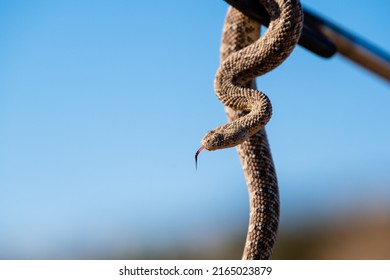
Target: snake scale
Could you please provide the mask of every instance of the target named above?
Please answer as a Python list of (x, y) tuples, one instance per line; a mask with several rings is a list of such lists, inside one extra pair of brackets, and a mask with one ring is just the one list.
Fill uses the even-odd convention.
[(216, 74), (214, 85), (217, 97), (224, 104), (228, 118), (228, 123), (206, 133), (201, 142), (202, 146), (195, 155), (196, 160), (199, 153), (204, 149), (212, 151), (219, 149), (237, 146), (239, 155), (248, 187), (250, 203), (250, 214), (248, 231), (242, 259), (269, 259), (272, 254), (277, 232), (279, 220), (279, 194), (277, 180), (273, 161), (264, 127), (271, 117), (272, 107), (269, 99), (263, 92), (256, 90), (255, 78), (272, 70), (282, 63), (290, 54), (297, 43), (301, 33), (303, 24), (303, 14), (299, 0), (258, 0), (266, 9), (270, 16), (270, 24), (264, 35), (259, 39), (260, 25), (232, 7), (229, 8), (225, 21), (222, 38), (221, 55), (221, 65)]

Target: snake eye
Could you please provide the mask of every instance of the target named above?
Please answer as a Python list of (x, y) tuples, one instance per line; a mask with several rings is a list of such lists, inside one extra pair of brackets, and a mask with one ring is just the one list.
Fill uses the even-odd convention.
[(211, 130), (209, 131), (208, 131), (202, 140), (202, 145), (208, 150), (213, 150), (220, 149), (224, 142), (224, 134), (221, 133), (215, 130)]
[(214, 137), (214, 141), (217, 145), (224, 141), (224, 135), (220, 133), (215, 133), (214, 131), (213, 139)]
[(217, 143), (223, 141), (224, 139), (224, 135), (221, 133), (216, 131), (216, 130), (212, 130), (207, 132), (208, 137), (213, 143)]

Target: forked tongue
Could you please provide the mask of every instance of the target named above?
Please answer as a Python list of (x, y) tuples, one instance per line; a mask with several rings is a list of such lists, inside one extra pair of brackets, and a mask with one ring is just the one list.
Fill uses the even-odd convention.
[(197, 162), (198, 156), (202, 150), (206, 149), (205, 148), (204, 146), (201, 146), (198, 150), (195, 155), (195, 160), (196, 170), (197, 168)]

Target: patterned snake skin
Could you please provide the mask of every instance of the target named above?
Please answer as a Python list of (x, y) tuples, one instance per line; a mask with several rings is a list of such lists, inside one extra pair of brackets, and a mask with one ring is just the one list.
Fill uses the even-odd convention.
[(250, 205), (250, 217), (247, 237), (242, 259), (270, 259), (277, 234), (279, 218), (279, 195), (276, 175), (270, 150), (264, 126), (271, 117), (272, 109), (271, 104), (267, 96), (256, 89), (254, 78), (272, 70), (282, 63), (289, 55), (297, 43), (301, 33), (303, 22), (303, 15), (299, 0), (259, 0), (269, 13), (271, 20), (270, 24), (264, 35), (259, 39), (260, 28), (258, 24), (233, 8), (229, 8), (225, 22), (222, 39), (221, 56), (222, 63), (217, 72), (214, 85), (217, 97), (225, 106), (229, 123), (207, 132), (202, 141), (202, 146), (195, 156), (203, 149), (212, 150), (237, 146), (249, 191)]

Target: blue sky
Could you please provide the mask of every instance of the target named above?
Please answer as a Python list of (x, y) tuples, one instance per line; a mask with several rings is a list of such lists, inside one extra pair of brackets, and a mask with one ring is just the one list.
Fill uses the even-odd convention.
[[(159, 244), (169, 247), (190, 242), (196, 246), (217, 240), (217, 235), (245, 226), (248, 211), (246, 187), (235, 149), (202, 153), (199, 158), (199, 168), (195, 172), (194, 155), (205, 132), (225, 122), (224, 109), (213, 93), (213, 78), (219, 63), (220, 36), (227, 5), (224, 1), (122, 1), (17, 1), (0, 1), (0, 191), (0, 258), (71, 258), (86, 257), (108, 251), (138, 250)], [(258, 79), (258, 87), (269, 95), (275, 112), (267, 128), (279, 180), (282, 206), (282, 227), (300, 223), (317, 215), (330, 216), (351, 211), (385, 207), (390, 201), (390, 103), (389, 84), (339, 56), (326, 60), (298, 47), (281, 67)], [(389, 17), (390, 3), (384, 0), (373, 0), (368, 4), (362, 1), (302, 1), (301, 3), (390, 53)]]

